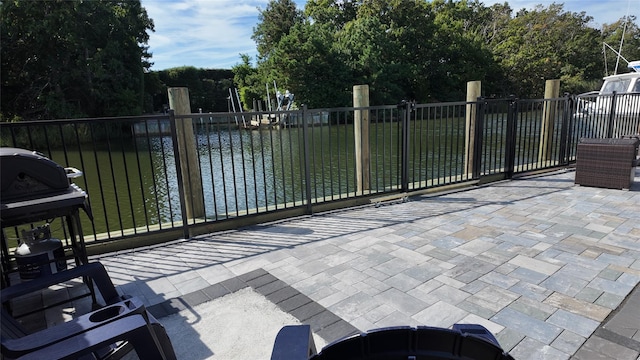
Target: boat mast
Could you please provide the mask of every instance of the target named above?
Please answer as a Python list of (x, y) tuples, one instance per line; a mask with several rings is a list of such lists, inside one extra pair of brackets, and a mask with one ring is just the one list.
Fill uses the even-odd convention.
[(269, 90), (268, 86), (268, 82), (265, 84), (266, 86), (267, 99), (268, 105), (268, 110), (271, 111), (272, 111), (272, 106), (270, 98)]
[[(629, 62), (622, 54), (612, 47), (606, 43), (603, 43), (603, 51), (606, 51), (605, 46), (607, 47), (617, 55), (618, 59), (623, 59), (628, 65), (629, 63)], [(605, 57), (605, 67), (606, 65), (606, 55)], [(617, 66), (619, 64), (616, 64), (616, 68)], [(607, 70), (606, 68), (605, 70)]]
[[(630, 6), (631, 1), (629, 0), (628, 3), (627, 13), (625, 17), (625, 23), (624, 23), (622, 35), (618, 52), (617, 53), (618, 57), (617, 57), (615, 69), (614, 71), (614, 75), (617, 75), (617, 71), (619, 63), (620, 57), (622, 57), (621, 52), (622, 54), (622, 49), (625, 35), (626, 31), (627, 24), (629, 20), (629, 16)], [(625, 59), (623, 58), (627, 63), (628, 64), (629, 62)]]

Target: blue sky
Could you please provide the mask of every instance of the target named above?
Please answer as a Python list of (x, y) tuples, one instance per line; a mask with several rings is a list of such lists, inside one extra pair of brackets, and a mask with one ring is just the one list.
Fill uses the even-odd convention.
[[(151, 33), (149, 43), (153, 63), (152, 70), (160, 70), (181, 66), (193, 66), (201, 68), (228, 69), (240, 62), (240, 54), (247, 54), (255, 59), (256, 47), (251, 37), (254, 28), (258, 20), (258, 8), (265, 9), (269, 0), (140, 0), (155, 24), (155, 32)], [(636, 16), (640, 20), (640, 7), (637, 0), (558, 0), (557, 3), (564, 3), (564, 11), (583, 12), (594, 18), (592, 26), (598, 28), (605, 23), (612, 23), (628, 13)], [(537, 4), (550, 5), (553, 1), (506, 0), (515, 11), (523, 8), (532, 9)], [(307, 0), (294, 0), (301, 10)], [(484, 0), (484, 4), (489, 5), (506, 1)]]

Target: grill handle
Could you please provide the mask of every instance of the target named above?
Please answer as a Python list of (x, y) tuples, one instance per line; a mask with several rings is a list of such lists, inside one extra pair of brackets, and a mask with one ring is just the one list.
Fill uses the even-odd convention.
[(71, 180), (79, 177), (83, 175), (82, 171), (79, 170), (79, 169), (72, 167), (66, 167), (65, 169), (67, 178)]

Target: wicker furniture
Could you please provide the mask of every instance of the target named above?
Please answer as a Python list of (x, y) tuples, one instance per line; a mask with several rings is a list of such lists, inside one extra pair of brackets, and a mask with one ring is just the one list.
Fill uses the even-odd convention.
[(596, 139), (582, 138), (577, 146), (576, 168), (575, 183), (581, 185), (617, 189), (629, 189), (634, 179), (636, 160), (640, 140), (634, 138), (612, 139)]

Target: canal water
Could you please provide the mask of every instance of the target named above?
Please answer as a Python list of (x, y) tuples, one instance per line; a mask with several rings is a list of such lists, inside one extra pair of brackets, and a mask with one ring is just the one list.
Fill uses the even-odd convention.
[[(206, 217), (210, 219), (224, 219), (246, 211), (254, 211), (302, 205), (306, 198), (305, 170), (310, 172), (311, 199), (337, 199), (356, 190), (354, 130), (353, 125), (334, 125), (308, 128), (306, 148), (303, 128), (290, 128), (279, 130), (241, 130), (218, 124), (196, 125), (196, 139)], [(137, 137), (111, 138), (103, 143), (82, 144), (79, 150), (54, 151), (51, 158), (62, 165), (79, 168), (84, 175), (74, 182), (88, 193), (94, 220), (93, 225), (85, 218), (85, 233), (100, 233), (181, 221), (180, 195), (171, 136), (150, 135)], [(434, 176), (453, 175), (461, 173), (464, 153), (456, 149), (464, 148), (464, 122), (458, 118), (445, 129), (436, 129), (426, 124), (414, 124), (414, 139), (410, 141), (409, 156), (413, 159), (412, 176), (426, 178), (429, 172)], [(398, 122), (371, 124), (371, 163), (370, 170), (372, 191), (384, 191), (400, 185), (400, 131)]]

